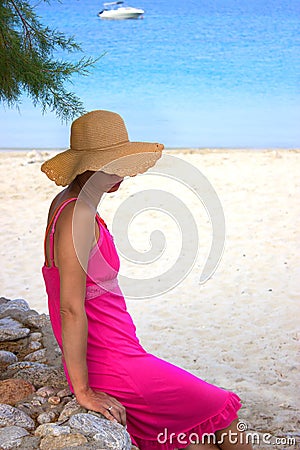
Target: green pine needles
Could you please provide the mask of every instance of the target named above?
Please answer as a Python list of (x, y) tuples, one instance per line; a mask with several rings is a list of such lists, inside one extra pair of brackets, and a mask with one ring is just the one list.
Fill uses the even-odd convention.
[(35, 106), (40, 105), (43, 112), (50, 110), (55, 112), (57, 116), (66, 121), (85, 112), (82, 102), (75, 94), (68, 91), (64, 85), (70, 81), (73, 74), (85, 75), (89, 74), (89, 69), (97, 60), (84, 57), (77, 62), (73, 63), (55, 59), (53, 55), (55, 51), (62, 50), (68, 53), (80, 51), (80, 46), (75, 42), (73, 37), (67, 37), (63, 34), (42, 25), (32, 6), (28, 1), (18, 0), (0, 0), (0, 102), (10, 107), (19, 106), (22, 94), (26, 93), (32, 100)]

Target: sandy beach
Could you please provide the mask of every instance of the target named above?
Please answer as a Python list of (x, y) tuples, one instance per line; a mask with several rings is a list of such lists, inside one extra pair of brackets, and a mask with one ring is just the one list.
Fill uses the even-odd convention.
[[(179, 197), (195, 218), (199, 232), (199, 251), (196, 262), (187, 277), (173, 289), (154, 298), (141, 300), (127, 299), (127, 306), (136, 324), (138, 337), (148, 351), (188, 370), (205, 380), (236, 392), (244, 402), (240, 417), (250, 429), (276, 437), (299, 436), (299, 399), (296, 395), (299, 376), (299, 326), (300, 268), (299, 264), (300, 222), (299, 181), (300, 165), (300, 150), (193, 150), (166, 150), (165, 152), (198, 168), (215, 189), (223, 208), (226, 222), (226, 241), (224, 253), (216, 271), (206, 283), (200, 285), (199, 280), (210, 246), (211, 228), (205, 209), (197, 197), (181, 184), (167, 178), (139, 176), (125, 181), (118, 192), (105, 198), (100, 213), (110, 229), (115, 209), (139, 189), (155, 188), (170, 192)], [(26, 299), (32, 308), (40, 312), (47, 312), (47, 302), (41, 271), (43, 263), (43, 239), (49, 205), (53, 197), (61, 190), (40, 171), (41, 162), (51, 156), (52, 152), (0, 152), (1, 187), (1, 257), (0, 296)], [(131, 231), (132, 243), (142, 252), (148, 245), (149, 234), (154, 228), (164, 231), (167, 243), (165, 260), (156, 262), (152, 273), (158, 273), (166, 264), (171, 265), (178, 251), (177, 230), (171, 218), (159, 211), (144, 211)], [(142, 278), (144, 273), (121, 256), (121, 274), (130, 274)], [(271, 447), (285, 449), (297, 447), (281, 441)], [(258, 448), (267, 449), (271, 446), (261, 442)]]

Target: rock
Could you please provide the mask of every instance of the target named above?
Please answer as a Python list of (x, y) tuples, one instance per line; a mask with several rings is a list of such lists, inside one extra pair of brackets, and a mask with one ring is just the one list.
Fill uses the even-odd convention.
[(42, 367), (37, 370), (34, 366), (18, 371), (13, 377), (22, 378), (29, 381), (37, 388), (42, 387), (46, 385), (50, 385), (56, 388), (60, 388), (66, 387), (67, 383), (64, 371), (62, 367), (53, 367), (38, 363), (26, 362), (28, 364), (38, 364)]
[(43, 337), (42, 339), (43, 347), (47, 349), (47, 353), (46, 355), (48, 363), (55, 366), (61, 366), (61, 352), (54, 336), (50, 321), (49, 319), (47, 323), (47, 324), (43, 326), (42, 333), (43, 331)]
[(64, 446), (64, 450), (106, 450), (99, 447), (94, 441), (94, 443), (90, 443), (90, 442), (85, 445), (75, 446), (69, 447), (71, 446), (65, 447)]
[(68, 447), (74, 447), (79, 446), (88, 442), (86, 438), (81, 434), (77, 433), (75, 434), (63, 435), (55, 437), (51, 436), (47, 436), (42, 439), (40, 445), (40, 449), (43, 450), (51, 450), (60, 449)]
[(37, 422), (40, 424), (44, 424), (52, 422), (56, 419), (57, 416), (54, 411), (47, 411), (49, 412), (44, 412), (40, 414), (37, 418)]
[(129, 435), (125, 429), (122, 425), (118, 425), (123, 428), (118, 435), (115, 430), (111, 429), (104, 429), (100, 432), (96, 433), (93, 438), (98, 444), (101, 448), (109, 450), (131, 450), (131, 440)]
[[(73, 400), (75, 400), (71, 397), (62, 397), (64, 398), (60, 398), (60, 403), (57, 408), (58, 410), (59, 408), (62, 413), (63, 408), (69, 403)], [(81, 411), (75, 411), (78, 412), (82, 412), (82, 410), (87, 411), (85, 410), (84, 409), (83, 407)], [(52, 407), (54, 407), (53, 405)]]
[(65, 404), (69, 403), (74, 400), (74, 396), (70, 397), (72, 396), (69, 396), (65, 397), (59, 397), (61, 398), (61, 402), (63, 405), (67, 405)]
[(48, 397), (54, 395), (55, 395), (56, 391), (50, 386), (46, 386), (42, 387), (36, 391), (36, 394), (43, 397)]
[(10, 300), (4, 297), (0, 297), (0, 305), (6, 304), (6, 303), (10, 301)]
[[(30, 353), (26, 356), (24, 358), (25, 361), (40, 362), (44, 363), (44, 362), (48, 361), (46, 359), (46, 349), (41, 349), (31, 353)], [(37, 342), (32, 342), (32, 344), (41, 344)]]
[(1, 319), (0, 320), (0, 341), (8, 341), (15, 340), (26, 337), (30, 332), (30, 329), (28, 328), (23, 327), (19, 322), (9, 317), (5, 317)]
[(49, 323), (49, 319), (47, 315), (45, 314), (43, 314), (39, 315), (39, 314), (35, 312), (35, 314), (31, 314), (26, 317), (23, 322), (26, 326), (35, 328), (40, 329), (47, 325)]
[(56, 357), (60, 357), (62, 356), (62, 352), (59, 346), (57, 346), (54, 350), (55, 355)]
[(86, 413), (88, 414), (77, 414), (72, 416), (69, 420), (69, 424), (71, 428), (76, 430), (89, 437), (93, 437), (97, 442), (100, 448), (115, 450), (131, 450), (131, 441), (130, 436), (124, 427), (118, 423), (114, 423), (106, 419), (101, 418), (93, 414)]
[(8, 316), (10, 315), (9, 312), (15, 310), (21, 311), (22, 312), (26, 311), (30, 309), (29, 304), (23, 299), (14, 299), (16, 300), (11, 300), (6, 303), (0, 305), (0, 313), (1, 315), (6, 314), (4, 315)]
[(24, 338), (13, 341), (7, 341), (1, 342), (0, 340), (0, 350), (3, 350), (8, 351), (14, 353), (17, 357), (19, 361), (23, 359), (24, 356), (28, 354), (29, 340), (28, 336)]
[(41, 342), (37, 341), (31, 341), (30, 343), (29, 341), (28, 350), (31, 352), (33, 352), (41, 349), (42, 347), (42, 346)]
[(37, 371), (48, 368), (48, 365), (40, 363), (27, 361), (21, 361), (23, 362), (18, 362), (11, 365), (7, 367), (7, 371), (8, 371), (13, 374), (14, 374), (21, 370), (32, 368)]
[(75, 397), (74, 399), (67, 403), (62, 411), (59, 416), (58, 421), (63, 421), (71, 417), (72, 415), (84, 412), (85, 411), (87, 411), (82, 407), (80, 405), (77, 401)]
[(41, 414), (44, 412), (44, 409), (42, 405), (36, 405), (34, 400), (31, 402), (21, 402), (15, 405), (18, 409), (22, 411), (29, 416), (34, 420)]
[(0, 382), (0, 403), (11, 405), (15, 405), (19, 401), (23, 400), (33, 393), (35, 390), (33, 385), (27, 381), (20, 379), (8, 379)]
[(61, 398), (69, 396), (73, 395), (72, 394), (72, 393), (69, 388), (64, 388), (66, 389), (60, 390), (59, 393), (58, 391), (56, 395)]
[(40, 437), (49, 436), (58, 436), (68, 434), (70, 434), (71, 430), (69, 426), (60, 426), (54, 423), (46, 423), (37, 427), (35, 431), (35, 435)]
[(0, 445), (2, 450), (10, 449), (14, 447), (19, 447), (21, 444), (21, 438), (28, 435), (29, 433), (23, 428), (19, 426), (8, 426), (1, 429), (0, 430)]
[(43, 397), (38, 395), (36, 397), (35, 395), (31, 401), (31, 405), (36, 406), (40, 406), (46, 403), (47, 402), (46, 398)]
[(28, 310), (22, 311), (23, 310), (12, 308), (14, 309), (10, 309), (5, 312), (1, 314), (0, 313), (0, 318), (10, 317), (10, 318), (15, 320), (24, 325), (25, 325), (26, 317), (32, 314), (33, 312), (32, 310)]
[[(17, 450), (54, 449), (85, 450), (132, 450), (128, 433), (120, 424), (109, 422), (102, 415), (88, 411), (80, 406), (75, 397), (69, 389), (61, 361), (61, 351), (54, 337), (49, 317), (44, 314), (40, 315), (35, 311), (29, 309), (27, 302), (19, 299), (11, 301), (0, 297), (0, 404), (0, 449)], [(35, 434), (28, 434), (35, 430)]]
[(91, 436), (95, 435), (97, 432), (102, 430), (102, 427), (104, 419), (100, 419), (100, 418), (94, 415), (89, 413), (88, 414), (84, 414), (80, 413), (82, 414), (77, 414), (72, 416), (69, 421), (69, 424), (73, 429), (80, 430), (84, 435)]
[(17, 425), (28, 430), (34, 430), (34, 421), (26, 414), (22, 411), (12, 406), (4, 404), (0, 404), (0, 427), (12, 426)]
[(38, 332), (34, 332), (29, 335), (30, 341), (40, 341), (42, 338), (42, 333)]
[(0, 350), (0, 369), (1, 371), (11, 364), (12, 364), (18, 361), (18, 360), (17, 356), (13, 353), (8, 351), (2, 350)]
[(52, 396), (48, 398), (48, 403), (50, 403), (52, 405), (57, 405), (61, 402), (61, 398), (57, 396)]
[[(22, 442), (21, 445), (20, 450), (35, 450), (39, 449), (40, 438), (36, 436), (26, 436), (22, 438)], [(72, 450), (74, 450), (73, 448)]]

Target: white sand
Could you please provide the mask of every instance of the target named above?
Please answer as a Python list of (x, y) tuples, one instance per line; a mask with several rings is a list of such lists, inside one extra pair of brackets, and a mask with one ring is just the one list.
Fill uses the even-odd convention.
[[(151, 187), (174, 192), (187, 206), (197, 220), (200, 236), (199, 256), (193, 269), (184, 281), (172, 290), (154, 299), (126, 301), (135, 322), (139, 337), (147, 350), (188, 370), (205, 380), (234, 391), (240, 395), (244, 404), (241, 416), (248, 424), (250, 429), (278, 436), (284, 436), (297, 431), (297, 385), (299, 376), (297, 355), (300, 285), (299, 260), (300, 208), (299, 195), (300, 151), (281, 151), (229, 150), (192, 152), (187, 150), (168, 153), (195, 165), (209, 180), (220, 198), (226, 218), (226, 248), (218, 269), (207, 283), (200, 285), (199, 279), (210, 244), (211, 232), (205, 211), (198, 198), (174, 181), (157, 177), (137, 177), (124, 182), (118, 193), (106, 198), (101, 208), (101, 214), (110, 227), (114, 209), (134, 192)], [(1, 178), (2, 182), (1, 247), (2, 262), (0, 295), (10, 298), (25, 298), (38, 312), (47, 312), (46, 299), (41, 272), (43, 261), (43, 235), (50, 201), (60, 190), (40, 172), (40, 160), (50, 157), (42, 153), (4, 153), (0, 155)], [(166, 237), (169, 250), (163, 264), (156, 263), (154, 272), (171, 263), (178, 248), (178, 231), (171, 218), (158, 212), (144, 212), (137, 220), (138, 224), (131, 234), (132, 242), (140, 250), (147, 248), (149, 233), (160, 226)], [(143, 277), (146, 273), (121, 258), (121, 273)], [(296, 448), (281, 444), (272, 448)], [(261, 442), (259, 448), (271, 448)]]

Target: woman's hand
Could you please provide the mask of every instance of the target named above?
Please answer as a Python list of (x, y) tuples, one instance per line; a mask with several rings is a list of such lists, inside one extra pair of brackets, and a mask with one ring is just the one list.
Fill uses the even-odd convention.
[(91, 410), (98, 412), (105, 416), (108, 419), (112, 421), (116, 421), (125, 426), (126, 424), (126, 411), (124, 406), (116, 399), (103, 392), (94, 390), (89, 387), (87, 390), (76, 395), (77, 400), (80, 405), (85, 408)]

